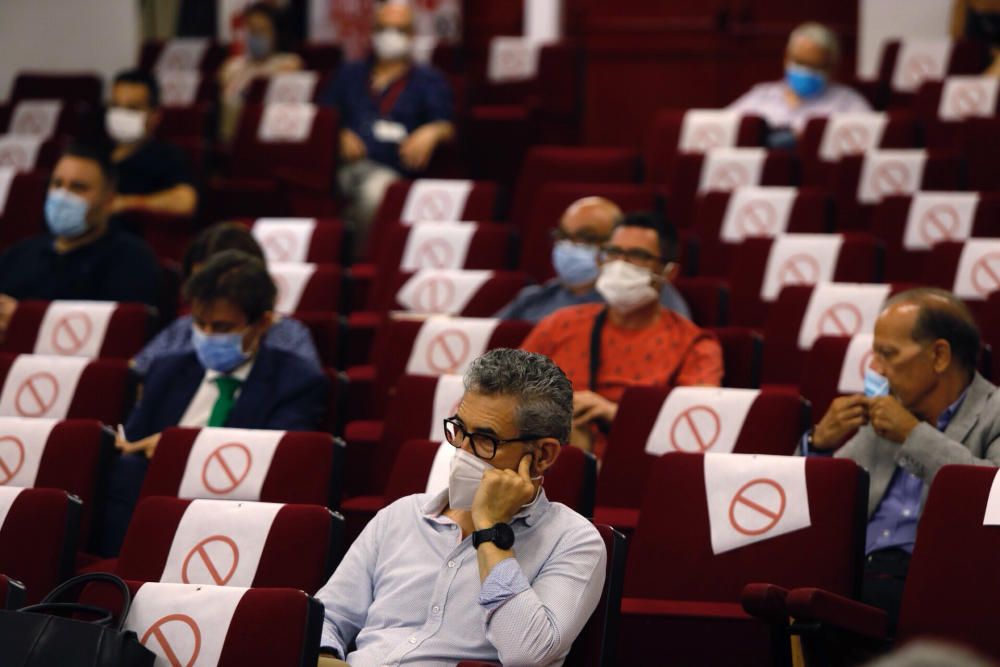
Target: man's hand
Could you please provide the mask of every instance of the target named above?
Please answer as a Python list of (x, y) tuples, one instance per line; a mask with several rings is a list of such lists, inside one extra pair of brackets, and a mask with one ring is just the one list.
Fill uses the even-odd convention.
[(893, 396), (882, 396), (869, 400), (869, 411), (871, 424), (876, 433), (881, 437), (900, 444), (905, 441), (912, 430), (921, 422), (910, 412)]
[(814, 429), (813, 435), (812, 448), (818, 450), (828, 450), (837, 447), (846, 436), (854, 430), (867, 423), (869, 418), (869, 399), (862, 395), (850, 395), (835, 399), (831, 404), (826, 413)]
[(2, 341), (13, 317), (18, 305), (18, 301), (6, 294), (0, 294), (0, 341)]
[(318, 661), (317, 667), (349, 667), (348, 663), (344, 661), (328, 655), (320, 655)]
[(399, 153), (402, 164), (412, 171), (422, 171), (428, 164), (438, 143), (441, 139), (441, 133), (439, 128), (431, 123), (420, 127), (413, 131), (400, 145)]
[(348, 162), (352, 162), (363, 158), (368, 154), (364, 143), (360, 137), (350, 129), (343, 128), (340, 133), (340, 154), (343, 160)]
[(618, 405), (594, 392), (589, 391), (574, 392), (573, 401), (573, 426), (578, 427), (586, 425), (594, 421), (601, 421), (607, 423), (612, 422), (618, 410)]
[(152, 458), (161, 435), (158, 433), (131, 443), (119, 437), (116, 438), (115, 447), (126, 454), (135, 453), (144, 453), (147, 458)]
[(533, 460), (531, 454), (526, 454), (521, 458), (517, 471), (491, 468), (486, 471), (473, 500), (471, 511), (474, 526), (478, 530), (489, 528), (498, 523), (508, 523), (522, 506), (532, 501), (537, 491), (531, 479), (531, 466)]

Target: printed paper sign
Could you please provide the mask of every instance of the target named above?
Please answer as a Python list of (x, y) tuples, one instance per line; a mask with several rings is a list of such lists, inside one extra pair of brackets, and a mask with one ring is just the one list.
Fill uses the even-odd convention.
[(20, 487), (10, 486), (0, 486), (0, 531), (1, 531), (10, 510), (19, 495), (24, 489)]
[(865, 373), (872, 361), (873, 333), (862, 333), (852, 337), (844, 357), (838, 382), (838, 392), (842, 394), (861, 394), (864, 390), (864, 379)]
[(55, 135), (60, 114), (64, 103), (59, 100), (25, 100), (19, 102), (14, 109), (8, 128), (9, 134), (34, 136), (45, 139)]
[(462, 269), (465, 264), (471, 241), (479, 225), (473, 224), (449, 222), (436, 224), (417, 224), (410, 228), (399, 269), (406, 271), (425, 269)]
[(436, 316), (427, 319), (423, 324), (415, 340), (406, 368), (406, 374), (437, 376), (449, 374), (464, 374), (472, 360), (482, 355), (486, 350), (494, 331), (499, 324), (499, 320), (487, 318), (451, 318), (444, 316)]
[(279, 503), (244, 502), (223, 500), (199, 500), (191, 501), (178, 525), (160, 581), (168, 583), (206, 584), (216, 586), (252, 586), (262, 552), (275, 517), (284, 505)]
[(540, 51), (543, 42), (525, 37), (497, 36), (491, 39), (490, 44), (487, 69), (487, 76), (490, 82), (497, 83), (530, 80), (536, 76)]
[(208, 45), (208, 40), (201, 38), (179, 38), (169, 40), (163, 48), (158, 58), (155, 68), (159, 70), (195, 70), (199, 69)]
[(800, 349), (809, 350), (819, 336), (853, 336), (860, 333), (869, 333), (873, 331), (875, 322), (890, 291), (890, 285), (883, 284), (831, 283), (819, 283), (814, 288), (799, 330), (798, 344)]
[(8, 167), (18, 171), (29, 171), (35, 168), (39, 151), (44, 140), (37, 136), (4, 134), (0, 136), (0, 169)]
[(412, 183), (401, 213), (401, 222), (408, 224), (424, 222), (455, 222), (461, 220), (473, 182), (468, 180), (418, 179)]
[(113, 302), (79, 301), (52, 301), (48, 307), (42, 321), (35, 343), (34, 354), (83, 357), (91, 359), (99, 357), (111, 317), (117, 308), (117, 304)]
[(40, 462), (50, 435), (58, 420), (52, 419), (34, 419), (14, 417), (0, 417), (0, 485), (4, 486), (34, 488)]
[(1000, 289), (1000, 239), (989, 239), (971, 238), (964, 243), (957, 270), (953, 292), (961, 298), (972, 300), (985, 300), (990, 293)]
[(3, 215), (12, 184), (17, 172), (15, 168), (11, 166), (0, 166), (0, 216)]
[(925, 150), (879, 150), (866, 153), (863, 161), (857, 196), (859, 202), (866, 204), (878, 203), (886, 196), (913, 194), (920, 189), (927, 155)]
[(258, 130), (258, 137), (263, 142), (287, 142), (300, 143), (306, 141), (310, 136), (317, 109), (315, 105), (305, 103), (301, 104), (280, 103), (265, 105)]
[(261, 490), (277, 448), (284, 435), (285, 431), (235, 429), (227, 428), (202, 428), (196, 438), (188, 457), (178, 493), (179, 498), (207, 498), (256, 501), (260, 500)]
[(754, 389), (732, 389), (708, 387), (677, 387), (671, 391), (662, 405), (645, 446), (646, 453), (653, 455), (675, 452), (690, 453), (714, 452), (729, 453), (735, 446), (749, 410), (760, 392)]
[(741, 243), (745, 238), (756, 237), (774, 237), (785, 233), (793, 205), (797, 196), (797, 187), (770, 187), (748, 186), (735, 189), (730, 196), (726, 211), (720, 231), (720, 239), (729, 243)]
[(201, 79), (201, 73), (197, 70), (162, 70), (156, 73), (161, 93), (161, 104), (168, 107), (187, 107), (193, 105), (197, 100), (197, 94)]
[(1000, 525), (1000, 482), (998, 482), (1000, 475), (994, 477), (988, 498), (984, 517), (983, 524), (989, 526)]
[(295, 312), (300, 302), (305, 289), (316, 270), (316, 265), (308, 263), (269, 263), (268, 268), (277, 289), (277, 294), (275, 310), (282, 314), (289, 314)]
[(432, 440), (445, 440), (443, 423), (444, 419), (456, 415), (458, 407), (464, 395), (464, 384), (462, 375), (443, 375), (438, 378), (434, 396), (431, 429), (428, 437)]
[(125, 629), (134, 632), (142, 644), (156, 655), (155, 667), (188, 667), (213, 666), (219, 663), (230, 625), (240, 602), (248, 588), (206, 586), (169, 583), (145, 583), (137, 591), (125, 623)]
[(478, 270), (427, 269), (415, 272), (396, 294), (396, 301), (410, 312), (450, 315), (456, 315), (461, 313), (486, 282), (492, 278), (494, 272)]
[(266, 105), (285, 103), (297, 104), (308, 103), (312, 101), (318, 81), (318, 72), (305, 70), (296, 72), (282, 72), (270, 77), (264, 101)]
[(709, 453), (704, 456), (704, 474), (713, 553), (718, 554), (805, 528), (811, 526), (805, 467), (806, 459), (802, 457), (758, 455), (721, 454)]
[(950, 61), (953, 43), (948, 39), (941, 40), (903, 40), (898, 51), (891, 85), (894, 91), (913, 93), (926, 81), (939, 81), (945, 78)]
[(761, 291), (761, 298), (769, 302), (775, 300), (784, 286), (793, 285), (814, 285), (821, 282), (832, 282), (843, 240), (842, 236), (835, 234), (786, 234), (775, 238), (769, 254)]
[(965, 241), (971, 236), (973, 224), (979, 201), (979, 193), (961, 192), (917, 192), (912, 197), (903, 238), (903, 246), (908, 250), (925, 250), (940, 242), (949, 241)]
[(264, 252), (267, 263), (306, 263), (316, 225), (316, 220), (307, 218), (260, 218), (253, 224), (252, 233)]
[(838, 161), (842, 156), (863, 154), (871, 150), (878, 149), (888, 120), (887, 114), (879, 112), (850, 112), (832, 114), (827, 119), (819, 150), (820, 159), (827, 161)]
[(22, 355), (15, 359), (7, 375), (0, 397), (0, 416), (66, 419), (79, 379), (90, 360), (79, 357), (62, 357), (43, 355)]
[(996, 114), (998, 89), (1000, 89), (1000, 80), (990, 76), (948, 76), (944, 82), (938, 112), (939, 119), (947, 121), (958, 121), (974, 117), (990, 117)]
[(698, 189), (699, 193), (710, 191), (732, 191), (740, 187), (759, 185), (767, 152), (764, 148), (721, 148), (708, 151), (704, 156)]
[(683, 152), (704, 153), (713, 149), (736, 146), (742, 116), (740, 112), (734, 111), (707, 109), (691, 109), (684, 114), (679, 141), (678, 150)]

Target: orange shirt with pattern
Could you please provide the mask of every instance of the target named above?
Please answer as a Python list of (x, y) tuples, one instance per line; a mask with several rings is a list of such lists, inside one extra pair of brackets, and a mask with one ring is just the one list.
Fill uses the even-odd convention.
[[(723, 375), (723, 364), (721, 348), (714, 334), (704, 330), (671, 310), (663, 308), (653, 326), (638, 330), (621, 328), (607, 318), (601, 336), (601, 359), (596, 386), (597, 393), (614, 402), (619, 402), (626, 386), (670, 386), (701, 385), (720, 386)], [(597, 315), (605, 306), (601, 304), (587, 304), (560, 309), (539, 322), (522, 344), (522, 349), (547, 355), (566, 373), (576, 392), (589, 389), (591, 332)]]

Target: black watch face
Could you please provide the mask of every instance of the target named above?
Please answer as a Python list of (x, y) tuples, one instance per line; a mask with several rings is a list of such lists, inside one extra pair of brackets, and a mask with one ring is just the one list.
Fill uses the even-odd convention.
[(513, 529), (507, 524), (501, 523), (494, 526), (495, 536), (493, 541), (498, 548), (506, 550), (513, 546), (515, 539)]

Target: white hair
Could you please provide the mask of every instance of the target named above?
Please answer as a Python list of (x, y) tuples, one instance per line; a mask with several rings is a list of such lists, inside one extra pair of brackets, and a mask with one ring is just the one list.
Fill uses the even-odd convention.
[(805, 38), (821, 46), (828, 55), (828, 66), (832, 67), (839, 61), (840, 53), (839, 41), (835, 32), (826, 26), (816, 22), (806, 22), (796, 27), (791, 33), (788, 42), (788, 48), (797, 38)]

